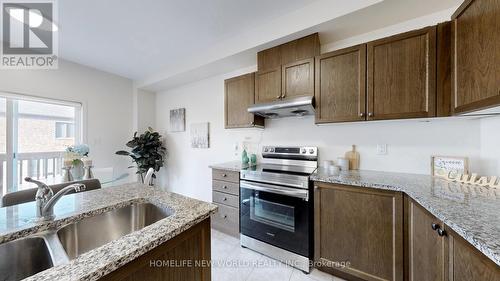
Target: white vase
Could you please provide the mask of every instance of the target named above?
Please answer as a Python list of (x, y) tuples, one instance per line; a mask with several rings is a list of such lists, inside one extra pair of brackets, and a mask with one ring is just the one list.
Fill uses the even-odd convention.
[(85, 172), (84, 167), (84, 165), (82, 161), (78, 159), (74, 160), (73, 161), (73, 167), (72, 165), (71, 173), (75, 181), (78, 180), (82, 180)]

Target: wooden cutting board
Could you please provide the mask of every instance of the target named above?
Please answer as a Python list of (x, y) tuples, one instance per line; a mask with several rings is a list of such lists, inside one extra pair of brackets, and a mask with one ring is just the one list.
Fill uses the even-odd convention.
[(352, 145), (352, 150), (345, 153), (345, 158), (349, 160), (349, 165), (351, 170), (358, 170), (359, 168), (360, 159), (360, 155), (356, 150), (356, 149), (355, 145)]

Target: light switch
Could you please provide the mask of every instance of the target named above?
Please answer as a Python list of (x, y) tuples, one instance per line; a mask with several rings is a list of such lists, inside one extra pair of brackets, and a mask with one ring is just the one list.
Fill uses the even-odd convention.
[(387, 144), (378, 144), (377, 147), (377, 155), (386, 155), (388, 153), (387, 150)]

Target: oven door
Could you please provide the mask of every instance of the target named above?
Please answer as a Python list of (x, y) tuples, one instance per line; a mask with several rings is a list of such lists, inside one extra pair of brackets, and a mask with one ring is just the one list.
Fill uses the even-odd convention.
[(310, 257), (311, 247), (310, 238), (311, 222), (311, 209), (309, 205), (310, 194), (308, 189), (298, 189), (280, 186), (246, 181), (242, 180), (240, 183), (240, 232), (242, 234), (272, 245), (306, 257)]

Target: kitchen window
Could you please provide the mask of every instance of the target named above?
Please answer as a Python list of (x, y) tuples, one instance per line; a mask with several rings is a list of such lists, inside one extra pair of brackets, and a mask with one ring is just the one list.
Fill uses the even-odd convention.
[(52, 179), (55, 179), (61, 175), (62, 161), (65, 149), (71, 145), (81, 143), (82, 137), (82, 105), (78, 103), (47, 99), (0, 92), (0, 196), (6, 193), (34, 187), (24, 181), (25, 176), (48, 182)]

